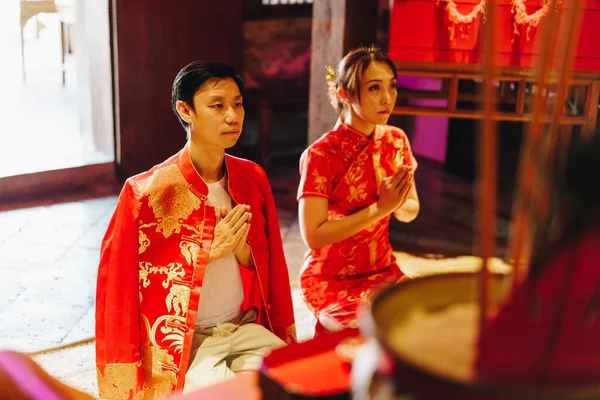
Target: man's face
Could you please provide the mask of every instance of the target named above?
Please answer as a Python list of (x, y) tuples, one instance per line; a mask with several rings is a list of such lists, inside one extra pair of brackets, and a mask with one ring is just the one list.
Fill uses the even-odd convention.
[(233, 79), (229, 78), (208, 80), (194, 95), (194, 110), (189, 109), (187, 117), (192, 120), (188, 123), (190, 127), (191, 138), (193, 142), (200, 145), (217, 147), (225, 149), (233, 147), (241, 135), (245, 113), (243, 105), (243, 98), (237, 85)]

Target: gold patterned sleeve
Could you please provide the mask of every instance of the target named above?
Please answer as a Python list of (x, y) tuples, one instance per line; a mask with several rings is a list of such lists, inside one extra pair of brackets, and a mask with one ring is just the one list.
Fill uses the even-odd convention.
[(300, 162), (300, 182), (297, 197), (298, 200), (305, 196), (316, 196), (328, 198), (332, 191), (332, 172), (331, 159), (328, 159), (327, 154), (321, 149), (313, 148), (309, 148), (302, 154)]
[(408, 138), (408, 137), (404, 131), (400, 130), (400, 135), (401, 137), (404, 141), (404, 153), (405, 151), (404, 157), (406, 164), (412, 167), (413, 171), (417, 171), (416, 170), (418, 166), (418, 163), (412, 151), (410, 142)]
[(138, 221), (140, 198), (137, 194), (134, 185), (128, 179), (123, 189), (101, 245), (101, 252), (97, 283), (96, 310), (96, 362), (100, 397), (104, 399), (131, 399), (142, 395), (143, 377), (140, 359), (140, 329), (138, 279)]

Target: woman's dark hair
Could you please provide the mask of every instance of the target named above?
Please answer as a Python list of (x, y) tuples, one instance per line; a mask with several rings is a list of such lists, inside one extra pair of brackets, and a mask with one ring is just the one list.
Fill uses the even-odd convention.
[(173, 110), (184, 128), (187, 129), (188, 125), (181, 117), (177, 111), (176, 107), (177, 101), (182, 101), (186, 103), (194, 110), (194, 104), (193, 99), (196, 92), (211, 80), (217, 80), (215, 83), (223, 79), (230, 78), (234, 80), (243, 96), (244, 85), (241, 77), (234, 67), (223, 63), (210, 61), (195, 61), (182, 68), (175, 78), (172, 87), (172, 97), (171, 101)]
[[(397, 70), (395, 65), (391, 59), (381, 50), (373, 45), (368, 47), (360, 47), (350, 51), (339, 63), (335, 80), (335, 89), (342, 88), (348, 92), (350, 96), (356, 95), (360, 101), (360, 90), (361, 80), (367, 68), (374, 62), (380, 62), (386, 64), (392, 72), (395, 78), (397, 78)], [(344, 103), (338, 96), (336, 104), (336, 109), (340, 115), (346, 112)]]

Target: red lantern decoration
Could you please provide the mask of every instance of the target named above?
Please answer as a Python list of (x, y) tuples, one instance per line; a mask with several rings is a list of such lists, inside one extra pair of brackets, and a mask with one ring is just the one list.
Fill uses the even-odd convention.
[[(485, 19), (485, 0), (394, 0), (392, 12), (390, 34), (390, 55), (394, 60), (403, 61), (472, 64), (481, 62), (483, 51), (481, 44)], [(584, 9), (581, 36), (577, 49), (575, 64), (575, 71), (600, 71), (600, 47), (596, 42), (600, 25), (600, 0), (564, 0), (555, 2), (544, 0), (491, 0), (497, 2), (496, 25), (500, 30), (496, 37), (497, 65), (503, 67), (516, 67), (529, 68), (534, 65), (536, 33), (544, 27), (545, 18), (549, 12), (557, 12), (556, 8), (566, 8), (577, 4)], [(562, 16), (559, 23), (564, 23)]]

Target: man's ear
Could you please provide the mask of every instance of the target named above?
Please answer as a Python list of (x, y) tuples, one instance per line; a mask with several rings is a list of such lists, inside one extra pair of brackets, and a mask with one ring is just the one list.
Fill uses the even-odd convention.
[(176, 109), (181, 118), (189, 125), (192, 123), (192, 115), (193, 111), (192, 109), (186, 102), (179, 100), (176, 104)]

